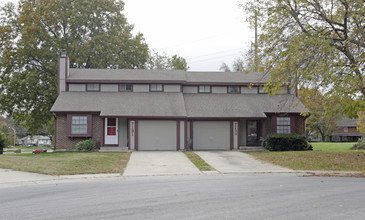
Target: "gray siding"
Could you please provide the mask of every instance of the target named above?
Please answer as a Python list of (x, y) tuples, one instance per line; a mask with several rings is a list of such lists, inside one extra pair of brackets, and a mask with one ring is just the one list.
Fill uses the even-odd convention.
[(198, 93), (198, 87), (196, 86), (183, 86), (183, 93)]
[(86, 91), (86, 85), (84, 84), (69, 84), (69, 90), (70, 92), (77, 91), (75, 92), (80, 91)]
[(134, 84), (133, 87), (133, 91), (136, 92), (149, 92), (149, 85), (147, 84)]
[(230, 150), (230, 122), (226, 121), (199, 121), (201, 122), (193, 121), (193, 150)]
[(128, 130), (127, 119), (119, 118), (118, 121), (118, 132), (119, 146), (122, 147), (127, 147), (128, 139)]
[(175, 150), (176, 152), (177, 146), (177, 130), (176, 121), (152, 120), (139, 120), (138, 123), (138, 150)]
[(180, 85), (164, 85), (164, 92), (180, 92)]
[(227, 87), (225, 86), (213, 86), (212, 89), (212, 93), (217, 93), (221, 94), (223, 93), (227, 93)]
[(101, 84), (101, 91), (104, 92), (117, 92), (119, 91), (118, 86), (118, 84)]

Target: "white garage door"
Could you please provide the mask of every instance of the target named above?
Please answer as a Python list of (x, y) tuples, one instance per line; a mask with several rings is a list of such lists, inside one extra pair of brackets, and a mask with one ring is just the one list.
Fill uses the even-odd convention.
[(138, 121), (138, 150), (177, 150), (177, 128), (176, 121), (142, 120)]
[(206, 122), (193, 122), (193, 150), (230, 150), (230, 123), (226, 121), (208, 121)]

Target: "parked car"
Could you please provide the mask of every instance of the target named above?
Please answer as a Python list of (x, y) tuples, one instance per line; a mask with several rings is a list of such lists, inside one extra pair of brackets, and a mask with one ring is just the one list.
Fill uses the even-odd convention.
[(36, 150), (35, 150), (31, 153), (35, 154), (46, 153), (47, 151), (47, 149), (38, 149)]

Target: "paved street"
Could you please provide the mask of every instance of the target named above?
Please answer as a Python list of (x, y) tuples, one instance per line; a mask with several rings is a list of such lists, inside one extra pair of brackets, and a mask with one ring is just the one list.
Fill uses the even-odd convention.
[(365, 178), (331, 178), (286, 176), (289, 174), (280, 174), (250, 175), (216, 175), (212, 176), (202, 175), (144, 177), (133, 177), (102, 180), (78, 183), (63, 183), (20, 187), (0, 189), (0, 207), (1, 219), (281, 219), (365, 219)]

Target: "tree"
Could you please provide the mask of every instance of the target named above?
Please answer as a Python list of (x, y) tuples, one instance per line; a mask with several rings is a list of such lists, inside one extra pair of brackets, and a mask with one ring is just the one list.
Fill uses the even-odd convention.
[(333, 112), (328, 110), (325, 104), (325, 98), (319, 90), (315, 88), (303, 88), (298, 91), (298, 97), (301, 102), (306, 106), (310, 113), (310, 117), (306, 121), (306, 130), (319, 133), (321, 136), (322, 141), (325, 141), (328, 136), (334, 131), (337, 118)]
[(234, 62), (231, 68), (224, 62), (221, 65), (219, 69), (220, 71), (227, 72), (243, 72), (247, 69), (246, 66), (244, 59), (240, 57), (236, 57), (234, 60)]
[(350, 117), (355, 117), (357, 111), (365, 108), (365, 82), (364, 78), (365, 66), (365, 5), (363, 0), (280, 0), (276, 1), (266, 0), (254, 0), (244, 5), (246, 11), (252, 15), (248, 19), (253, 25), (256, 12), (259, 18), (258, 23), (261, 30), (258, 46), (258, 64), (266, 74), (270, 74), (271, 78), (266, 88), (274, 94), (285, 83), (293, 88), (298, 85), (324, 88), (325, 93), (331, 103), (335, 102), (341, 106), (340, 111), (346, 113)]
[(116, 64), (121, 68), (144, 68), (148, 57), (148, 47), (145, 42), (142, 34), (132, 35), (133, 26), (127, 23), (126, 19), (122, 13), (124, 2), (117, 0), (56, 0), (52, 1), (34, 0), (20, 0), (17, 10), (13, 4), (8, 4), (1, 8), (0, 25), (0, 111), (12, 116), (17, 121), (25, 121), (25, 125), (29, 128), (29, 132), (34, 133), (45, 124), (49, 122), (52, 116), (49, 111), (57, 96), (57, 57), (64, 48), (69, 56), (71, 68), (82, 68), (86, 66), (90, 68), (107, 68)]
[(186, 71), (189, 68), (185, 59), (176, 55), (174, 55), (170, 57), (165, 53), (159, 53), (155, 51), (151, 51), (149, 56), (149, 60), (147, 66), (148, 69), (168, 70), (182, 70)]
[(365, 134), (365, 111), (361, 111), (357, 113), (359, 114), (358, 115), (357, 124), (359, 125), (358, 130), (360, 132), (364, 134)]

